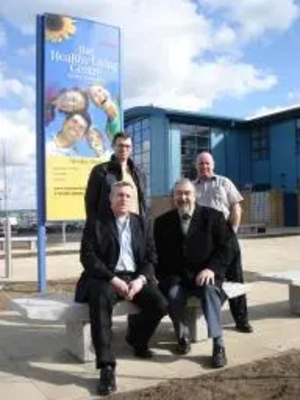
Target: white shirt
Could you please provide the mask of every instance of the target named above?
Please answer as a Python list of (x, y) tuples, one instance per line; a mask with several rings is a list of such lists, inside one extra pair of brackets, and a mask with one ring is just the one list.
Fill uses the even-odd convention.
[(226, 177), (219, 175), (213, 175), (211, 179), (203, 180), (197, 179), (194, 183), (196, 187), (197, 201), (198, 205), (210, 207), (220, 211), (224, 214), (225, 219), (228, 220), (230, 216), (231, 208), (234, 204), (241, 202), (243, 198), (236, 187), (231, 180)]
[(120, 272), (135, 272), (136, 269), (134, 259), (132, 248), (132, 238), (130, 226), (130, 219), (128, 216), (125, 220), (118, 218), (116, 220), (119, 238), (120, 248), (120, 252), (118, 261), (116, 266), (115, 271)]

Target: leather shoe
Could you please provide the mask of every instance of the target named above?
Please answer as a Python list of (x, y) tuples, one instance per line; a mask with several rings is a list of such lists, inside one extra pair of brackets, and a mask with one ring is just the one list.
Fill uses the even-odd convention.
[(147, 345), (138, 344), (133, 342), (129, 335), (126, 335), (125, 339), (128, 344), (132, 347), (134, 356), (138, 358), (145, 359), (149, 359), (153, 357), (153, 353), (149, 348)]
[(98, 387), (98, 393), (100, 396), (104, 396), (109, 395), (114, 392), (116, 391), (117, 387), (116, 388), (115, 369), (111, 366), (109, 365), (102, 368), (101, 367), (100, 375), (100, 379)]
[(212, 358), (212, 364), (213, 368), (220, 368), (224, 367), (227, 363), (225, 348), (221, 346), (214, 346)]
[(191, 346), (190, 341), (186, 338), (182, 338), (178, 341), (177, 348), (177, 354), (181, 355), (185, 355), (189, 353), (191, 350)]
[(242, 333), (251, 333), (253, 332), (253, 328), (248, 321), (244, 321), (246, 322), (242, 322), (236, 323), (236, 330)]

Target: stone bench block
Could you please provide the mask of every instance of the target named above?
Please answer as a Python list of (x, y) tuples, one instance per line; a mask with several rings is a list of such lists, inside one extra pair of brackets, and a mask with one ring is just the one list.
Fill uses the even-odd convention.
[[(10, 303), (10, 308), (20, 313), (26, 319), (32, 320), (60, 322), (66, 325), (66, 337), (67, 349), (78, 359), (83, 362), (93, 361), (95, 357), (94, 351), (91, 339), (88, 306), (84, 304), (75, 303), (71, 294), (62, 293), (47, 297), (13, 299)], [(198, 342), (207, 339), (208, 335), (206, 322), (202, 310), (199, 299), (195, 298), (190, 298), (188, 302), (187, 311), (187, 319), (190, 332), (190, 337), (192, 342)], [(251, 285), (229, 282), (225, 282), (222, 287), (229, 298), (236, 297), (244, 294), (250, 290)], [(115, 316), (124, 316), (138, 312), (138, 308), (130, 302), (123, 301), (116, 304), (113, 314)]]
[(260, 279), (264, 281), (272, 282), (282, 284), (287, 284), (289, 288), (289, 302), (290, 312), (293, 314), (300, 315), (300, 271), (294, 271), (290, 271), (278, 272), (271, 272), (260, 275)]

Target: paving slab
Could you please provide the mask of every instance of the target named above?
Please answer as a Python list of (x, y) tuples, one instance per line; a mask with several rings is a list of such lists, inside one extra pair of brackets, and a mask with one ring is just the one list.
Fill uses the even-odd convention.
[[(93, 363), (81, 364), (65, 351), (66, 340), (64, 328), (61, 324), (37, 323), (27, 323), (14, 313), (2, 312), (0, 316), (0, 387), (1, 399), (12, 400), (21, 396), (28, 399), (85, 400), (97, 398), (95, 391), (98, 375)], [(294, 348), (300, 349), (299, 318), (290, 314), (287, 288), (283, 285), (270, 282), (254, 281), (248, 295), (249, 313), (254, 329), (254, 334), (242, 334), (235, 331), (233, 322), (227, 305), (224, 309), (223, 317), (226, 348), (228, 359), (228, 367), (242, 364), (269, 356), (276, 355), (280, 352)], [(210, 361), (212, 346), (211, 340), (192, 345), (192, 351), (188, 356), (180, 357), (173, 354), (175, 343), (172, 325), (167, 318), (163, 320), (151, 343), (155, 355), (153, 361), (141, 361), (133, 358), (131, 351), (124, 341), (126, 318), (118, 318), (114, 325), (114, 336), (118, 361), (117, 373), (118, 391), (122, 392), (154, 385), (171, 378), (190, 377), (210, 372)], [(241, 239), (244, 263), (244, 269), (259, 274), (271, 272), (294, 271), (299, 270), (299, 257), (298, 250), (300, 243), (300, 237), (295, 237), (251, 240)], [(81, 268), (76, 254), (66, 256), (52, 256), (48, 264), (48, 278), (78, 277)], [(36, 261), (32, 258), (22, 264), (19, 259), (14, 263), (14, 278), (17, 282), (22, 278), (29, 280), (36, 279)]]

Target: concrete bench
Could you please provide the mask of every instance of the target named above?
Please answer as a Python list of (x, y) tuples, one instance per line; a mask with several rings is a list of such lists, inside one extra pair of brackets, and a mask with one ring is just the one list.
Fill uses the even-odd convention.
[[(37, 238), (36, 236), (28, 237), (13, 237), (15, 236), (11, 237), (11, 245), (13, 249), (19, 249), (36, 250), (37, 248)], [(4, 250), (5, 246), (5, 238), (0, 237), (0, 250)]]
[(250, 224), (246, 224), (240, 225), (238, 232), (239, 235), (244, 235), (261, 234), (265, 234), (267, 228), (265, 223), (248, 223)]
[[(40, 321), (51, 321), (60, 322), (66, 325), (67, 344), (67, 348), (70, 353), (83, 362), (93, 361), (95, 357), (90, 334), (90, 327), (88, 307), (86, 304), (75, 303), (71, 294), (60, 294), (51, 297), (43, 298), (21, 298), (10, 300), (10, 309), (18, 312), (26, 319)], [(191, 297), (188, 302), (187, 314), (191, 340), (195, 342), (207, 339), (207, 327), (205, 319), (203, 315), (199, 300)], [(229, 298), (237, 297), (249, 291), (251, 285), (228, 282), (224, 282), (223, 288)], [(115, 306), (113, 316), (124, 316), (138, 312), (138, 308), (130, 302), (122, 301)]]
[(287, 284), (289, 288), (289, 302), (290, 312), (293, 314), (300, 315), (300, 271), (285, 271), (283, 272), (272, 272), (261, 274), (259, 276), (260, 280), (282, 284)]

